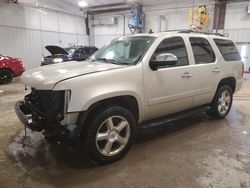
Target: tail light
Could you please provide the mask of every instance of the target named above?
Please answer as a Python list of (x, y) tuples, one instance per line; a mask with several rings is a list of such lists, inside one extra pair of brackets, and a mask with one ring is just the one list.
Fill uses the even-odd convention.
[(24, 69), (25, 67), (23, 60), (22, 62), (21, 60), (21, 64)]

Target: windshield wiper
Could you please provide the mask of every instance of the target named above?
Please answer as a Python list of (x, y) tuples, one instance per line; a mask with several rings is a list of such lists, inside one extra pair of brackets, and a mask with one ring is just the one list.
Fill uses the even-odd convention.
[(131, 65), (128, 63), (123, 62), (125, 63), (121, 62), (119, 62), (113, 59), (101, 58), (98, 58), (94, 59), (90, 59), (91, 62), (96, 61), (100, 60), (98, 61), (104, 61), (105, 63), (109, 63), (119, 65)]
[(100, 60), (105, 62), (119, 65), (120, 63), (117, 61), (113, 59), (101, 58), (97, 58), (94, 60)]

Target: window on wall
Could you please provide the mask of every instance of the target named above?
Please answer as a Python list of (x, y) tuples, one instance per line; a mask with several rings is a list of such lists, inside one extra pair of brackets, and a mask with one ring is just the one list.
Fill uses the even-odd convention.
[(214, 39), (214, 41), (219, 49), (222, 55), (226, 62), (227, 61), (232, 61), (241, 60), (240, 54), (239, 53), (233, 42), (229, 40), (219, 39)]
[(186, 49), (185, 44), (182, 38), (180, 37), (172, 37), (174, 38), (169, 38), (162, 41), (157, 48), (154, 54), (153, 55), (152, 59), (155, 59), (156, 56), (163, 53), (170, 53), (174, 55), (178, 58), (177, 63), (173, 66), (181, 66), (188, 65), (188, 58)]
[(196, 64), (213, 63), (215, 60), (215, 55), (210, 44), (206, 39), (198, 37), (192, 37), (189, 39), (191, 44)]

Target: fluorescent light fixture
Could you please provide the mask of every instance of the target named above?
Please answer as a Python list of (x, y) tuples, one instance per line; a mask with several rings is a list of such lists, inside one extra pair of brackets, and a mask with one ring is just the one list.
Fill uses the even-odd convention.
[(80, 7), (87, 7), (88, 5), (89, 4), (85, 1), (79, 1), (78, 4)]

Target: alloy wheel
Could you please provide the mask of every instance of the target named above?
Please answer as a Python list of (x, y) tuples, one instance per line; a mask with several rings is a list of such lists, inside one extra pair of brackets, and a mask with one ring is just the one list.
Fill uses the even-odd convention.
[(225, 90), (221, 93), (221, 95), (218, 101), (218, 110), (220, 114), (226, 114), (228, 111), (230, 107), (231, 103), (231, 97), (229, 91)]
[(130, 127), (128, 122), (124, 117), (120, 116), (111, 116), (102, 123), (98, 130), (96, 134), (96, 146), (98, 150), (102, 155), (107, 156), (112, 156), (116, 155), (122, 151), (125, 147), (128, 142), (130, 135)]

